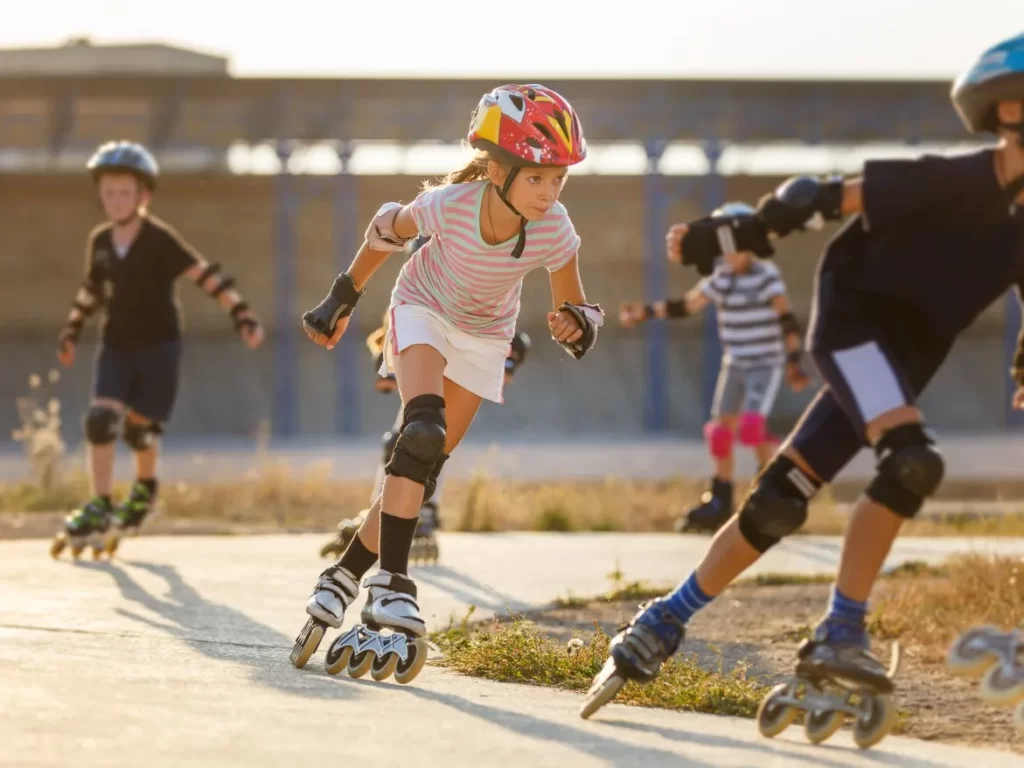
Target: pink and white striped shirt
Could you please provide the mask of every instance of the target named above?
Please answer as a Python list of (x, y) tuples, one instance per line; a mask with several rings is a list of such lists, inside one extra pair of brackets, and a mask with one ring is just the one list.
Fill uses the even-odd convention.
[(526, 274), (541, 267), (553, 272), (565, 266), (577, 252), (581, 242), (563, 205), (556, 202), (544, 218), (526, 223), (526, 247), (519, 260), (511, 257), (517, 238), (498, 245), (489, 245), (483, 240), (479, 225), (482, 201), (489, 182), (479, 181), (435, 188), (421, 193), (409, 208), (420, 232), (432, 238), (403, 265), (392, 294), (391, 308), (403, 304), (423, 306), (438, 313), (458, 328), (474, 335), (512, 340), (519, 312), (522, 281)]

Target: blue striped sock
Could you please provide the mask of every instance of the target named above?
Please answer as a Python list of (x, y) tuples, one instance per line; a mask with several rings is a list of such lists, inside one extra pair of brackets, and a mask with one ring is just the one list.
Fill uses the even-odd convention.
[(687, 623), (695, 613), (704, 607), (713, 600), (714, 596), (709, 596), (698, 586), (695, 571), (671, 593), (666, 597), (667, 607), (683, 624)]
[(866, 621), (867, 602), (856, 601), (842, 594), (837, 586), (833, 585), (827, 619), (862, 625)]

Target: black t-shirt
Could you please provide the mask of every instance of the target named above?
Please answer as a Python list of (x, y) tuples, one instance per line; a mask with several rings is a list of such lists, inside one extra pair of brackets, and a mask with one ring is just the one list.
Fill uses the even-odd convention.
[(150, 344), (177, 339), (181, 334), (180, 307), (176, 296), (175, 280), (198, 261), (196, 253), (169, 225), (148, 215), (143, 220), (139, 233), (125, 254), (121, 256), (114, 247), (111, 224), (100, 225), (89, 236), (86, 249), (86, 280), (103, 300), (106, 312), (102, 335), (104, 343), (121, 346)]
[(911, 305), (925, 318), (937, 336), (950, 339), (964, 330), (994, 301), (1015, 284), (1024, 283), (1024, 209), (1016, 208), (996, 179), (992, 149), (953, 157), (927, 156), (914, 160), (868, 161), (863, 174), (863, 214), (851, 219), (827, 246), (821, 269), (836, 269), (836, 288), (860, 293), (879, 294)]

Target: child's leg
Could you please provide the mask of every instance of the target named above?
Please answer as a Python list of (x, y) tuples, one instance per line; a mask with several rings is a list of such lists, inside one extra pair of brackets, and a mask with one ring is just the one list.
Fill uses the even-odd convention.
[(124, 409), (123, 404), (116, 400), (104, 398), (95, 398), (89, 408), (84, 419), (84, 425), (88, 448), (87, 454), (93, 495), (104, 498), (109, 503), (112, 490), (115, 455), (115, 444), (118, 432), (118, 425)]

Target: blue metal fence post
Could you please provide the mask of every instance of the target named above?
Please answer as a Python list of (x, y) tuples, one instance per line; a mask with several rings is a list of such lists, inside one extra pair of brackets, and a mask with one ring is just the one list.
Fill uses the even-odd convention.
[[(664, 215), (665, 197), (659, 163), (667, 143), (660, 140), (650, 140), (645, 143), (648, 161), (644, 180), (646, 225), (645, 293), (647, 302), (663, 299), (666, 283), (666, 260), (664, 254)], [(667, 344), (665, 322), (657, 318), (645, 323), (646, 371), (646, 395), (644, 405), (644, 431), (653, 433), (665, 431), (668, 427), (669, 406), (667, 384), (668, 375), (666, 353)]]
[[(335, 181), (334, 214), (334, 242), (338, 272), (347, 270), (355, 254), (358, 243), (358, 201), (357, 178), (351, 173), (350, 164), (352, 149), (350, 142), (341, 142), (336, 149), (341, 166)], [(337, 350), (336, 386), (335, 391), (335, 427), (337, 432), (346, 435), (358, 434), (361, 427), (359, 403), (359, 382), (361, 342), (359, 333), (345, 333)]]
[[(704, 315), (701, 394), (704, 421), (709, 418), (722, 356), (721, 346), (718, 334), (717, 313), (713, 303)], [(703, 204), (705, 209), (704, 213), (709, 213), (725, 201), (725, 181), (719, 170), (719, 163), (723, 149), (719, 142), (715, 139), (704, 142), (703, 148), (708, 164), (708, 169), (704, 186)]]
[(1007, 303), (1006, 313), (1004, 366), (1007, 395), (1004, 399), (1005, 407), (1005, 424), (1007, 428), (1019, 428), (1024, 427), (1024, 412), (1013, 409), (1011, 401), (1016, 385), (1008, 373), (1016, 352), (1018, 334), (1021, 328), (1022, 318), (1021, 306), (1017, 298), (1016, 291), (1014, 290), (1009, 292), (1006, 299)]
[(298, 202), (295, 178), (287, 167), (292, 151), (290, 143), (278, 142), (276, 149), (282, 167), (275, 178), (276, 207), (274, 228), (276, 252), (274, 295), (275, 319), (274, 348), (274, 391), (272, 427), (275, 436), (294, 436), (298, 427), (298, 402), (297, 395), (299, 330), (297, 325), (296, 292), (297, 279), (296, 270), (295, 223)]

